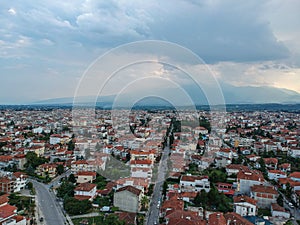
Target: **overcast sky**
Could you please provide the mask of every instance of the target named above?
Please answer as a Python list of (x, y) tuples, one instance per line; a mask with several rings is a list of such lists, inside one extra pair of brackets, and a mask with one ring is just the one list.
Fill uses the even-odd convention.
[(244, 1), (202, 0), (138, 1), (123, 0), (119, 1), (102, 0), (46, 0), (42, 1), (28, 0), (23, 0), (0, 1), (0, 103), (4, 104), (13, 103), (26, 103), (46, 99), (73, 96), (80, 79), (92, 62), (107, 51), (120, 45), (135, 41), (150, 40), (162, 40), (176, 43), (191, 50), (207, 63), (220, 82), (228, 83), (237, 86), (271, 86), (290, 89), (300, 93), (300, 13), (300, 0), (274, 0), (266, 1), (258, 0)]

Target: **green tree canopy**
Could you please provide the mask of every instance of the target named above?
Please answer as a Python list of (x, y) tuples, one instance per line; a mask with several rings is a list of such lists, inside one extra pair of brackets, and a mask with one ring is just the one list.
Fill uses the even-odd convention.
[(83, 200), (81, 201), (76, 199), (72, 197), (66, 197), (64, 200), (64, 208), (68, 214), (73, 215), (79, 215), (87, 213), (92, 209), (92, 203), (88, 200)]
[(57, 190), (57, 197), (62, 198), (69, 197), (73, 197), (74, 195), (74, 191), (75, 187), (74, 184), (68, 181), (63, 181), (61, 185)]

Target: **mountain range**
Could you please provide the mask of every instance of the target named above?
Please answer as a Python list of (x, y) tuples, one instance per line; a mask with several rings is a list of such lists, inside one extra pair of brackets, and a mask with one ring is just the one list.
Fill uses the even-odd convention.
[[(267, 86), (261, 86), (257, 87), (251, 86), (247, 86), (239, 87), (223, 83), (224, 84), (220, 84), (224, 98), (226, 104), (265, 104), (269, 103), (292, 104), (300, 103), (300, 95), (298, 92), (286, 89)], [(118, 104), (125, 107), (138, 94), (134, 92), (130, 93), (130, 92), (117, 97), (114, 95), (102, 96), (98, 99), (94, 96), (84, 96), (76, 98), (76, 104), (94, 104), (96, 100), (97, 106), (104, 107), (111, 107), (114, 102), (118, 98)], [(158, 106), (173, 105), (164, 99), (166, 91), (170, 95), (178, 93), (178, 90), (170, 88), (169, 89), (159, 90), (155, 90), (156, 96), (162, 96), (158, 97), (149, 96), (136, 103), (136, 105), (147, 105)], [(208, 102), (203, 92), (198, 90), (194, 87), (185, 86), (184, 88), (187, 94), (191, 98), (195, 105), (207, 105)], [(74, 98), (72, 97), (67, 97), (65, 98), (59, 98), (43, 100), (31, 103), (34, 104), (48, 104), (53, 105), (55, 104), (72, 105)], [(184, 103), (184, 97), (181, 101), (182, 96), (178, 96), (177, 104)]]

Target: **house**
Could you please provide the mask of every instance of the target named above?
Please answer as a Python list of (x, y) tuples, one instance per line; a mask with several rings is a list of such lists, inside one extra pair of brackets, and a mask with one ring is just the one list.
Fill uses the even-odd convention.
[(39, 157), (45, 156), (44, 155), (45, 147), (40, 145), (33, 145), (30, 147), (25, 149), (24, 151), (25, 155), (27, 152), (33, 152)]
[(201, 219), (201, 217), (199, 217), (197, 212), (188, 211), (180, 210), (174, 210), (176, 211), (171, 211), (165, 216), (166, 222), (167, 225), (206, 225), (206, 221)]
[(17, 213), (17, 207), (9, 205), (8, 202), (9, 201), (8, 194), (6, 194), (0, 196), (0, 224), (5, 225), (26, 225), (27, 223), (26, 218), (22, 216), (18, 216)]
[(25, 187), (28, 182), (28, 176), (25, 174), (21, 172), (16, 172), (14, 173), (13, 174), (13, 178), (15, 179), (14, 188), (14, 192), (18, 192), (22, 190), (23, 189), (25, 189)]
[(224, 213), (218, 212), (214, 213), (213, 213), (209, 215), (208, 221), (208, 225), (227, 225), (227, 222), (223, 214)]
[(148, 188), (149, 184), (149, 180), (144, 178), (130, 177), (126, 178), (121, 178), (117, 180), (116, 179), (117, 188), (115, 189), (118, 189), (125, 186), (133, 186), (141, 190), (146, 190)]
[(82, 171), (89, 171), (88, 167), (89, 169), (88, 162), (85, 160), (79, 160), (72, 162), (71, 167), (71, 169), (72, 173), (76, 174), (77, 172)]
[(5, 168), (9, 166), (13, 166), (15, 163), (13, 159), (13, 156), (9, 155), (0, 155), (0, 168)]
[(118, 217), (120, 221), (125, 221), (125, 224), (128, 225), (136, 225), (137, 223), (137, 215), (136, 213), (124, 212), (119, 212), (115, 214), (118, 216)]
[(216, 157), (215, 159), (215, 163), (216, 167), (222, 168), (226, 167), (226, 166), (231, 164), (232, 163), (231, 159), (223, 157)]
[(1, 177), (0, 180), (0, 192), (4, 193), (8, 193), (9, 194), (14, 192), (15, 186), (14, 188), (15, 182), (13, 179), (6, 177)]
[(298, 147), (291, 147), (289, 152), (290, 156), (296, 158), (300, 158), (300, 148)]
[(291, 179), (294, 181), (300, 182), (300, 172), (294, 172), (290, 174), (289, 177)]
[(241, 171), (237, 174), (237, 178), (238, 184), (237, 191), (241, 193), (242, 194), (249, 194), (250, 192), (250, 188), (254, 185), (259, 185), (263, 184), (265, 180), (264, 179), (263, 175), (260, 171), (254, 170), (250, 170), (248, 171)]
[(76, 179), (76, 183), (85, 183), (87, 182), (92, 183), (92, 181), (96, 179), (97, 172), (96, 174), (96, 172), (88, 171), (78, 171), (75, 175)]
[(136, 213), (139, 212), (140, 208), (141, 205), (140, 205), (143, 194), (143, 191), (139, 189), (132, 186), (125, 186), (121, 188), (117, 189), (114, 195), (114, 205), (115, 207), (119, 207), (120, 210), (128, 212), (132, 212)]
[(130, 151), (131, 160), (146, 160), (144, 159), (151, 160), (153, 164), (155, 160), (156, 151), (155, 150), (143, 151), (134, 150)]
[(130, 166), (131, 168), (135, 167), (140, 168), (152, 168), (153, 165), (153, 161), (152, 161), (148, 159), (139, 159), (135, 160), (131, 160), (130, 162)]
[(57, 164), (51, 163), (47, 163), (39, 165), (36, 169), (36, 174), (40, 176), (45, 177), (46, 177), (48, 174), (49, 178), (54, 178), (57, 174)]
[(244, 218), (240, 215), (234, 212), (229, 212), (231, 213), (226, 213), (224, 216), (227, 222), (227, 225), (252, 225), (254, 224), (248, 221), (248, 220)]
[[(64, 142), (65, 138), (58, 134), (52, 134), (50, 137), (50, 144), (53, 145), (58, 144)], [(68, 139), (70, 138), (68, 137), (67, 137)]]
[(251, 198), (247, 196), (235, 196), (234, 199), (234, 212), (242, 216), (255, 216), (257, 212), (257, 200)]
[(13, 160), (14, 160), (16, 165), (18, 169), (23, 170), (25, 169), (25, 165), (27, 161), (26, 156), (25, 154), (18, 154), (13, 156)]
[(223, 183), (219, 182), (218, 184), (217, 182), (217, 188), (220, 193), (221, 193), (221, 192), (225, 194), (225, 195), (232, 196), (234, 195), (235, 191), (234, 185), (229, 183)]
[(161, 216), (165, 216), (169, 211), (184, 210), (184, 201), (174, 197), (173, 198), (168, 200), (164, 201), (161, 207)]
[(228, 148), (222, 148), (217, 152), (216, 153), (216, 157), (231, 159), (233, 158), (233, 153), (232, 149)]
[(266, 168), (272, 170), (276, 170), (277, 168), (278, 163), (278, 159), (276, 158), (265, 158), (262, 160), (264, 160)]
[(286, 209), (280, 206), (276, 203), (272, 203), (274, 204), (271, 204), (271, 211), (272, 217), (280, 217), (288, 219), (290, 218), (290, 214), (289, 212), (285, 210)]
[(208, 179), (208, 176), (198, 176), (186, 175), (182, 175), (180, 179), (180, 186), (182, 191), (192, 192), (194, 191), (198, 192), (199, 191), (204, 190), (207, 192), (209, 192), (210, 188), (210, 183)]
[(251, 161), (254, 162), (258, 161), (261, 157), (254, 154), (252, 154), (245, 157), (247, 158)]
[(300, 190), (300, 181), (295, 181), (290, 178), (279, 178), (278, 181), (278, 183), (282, 189), (283, 188), (285, 191), (287, 187), (287, 184), (291, 185), (289, 186), (292, 187), (293, 190), (296, 191)]
[(280, 164), (279, 167), (278, 167), (280, 171), (287, 173), (291, 171), (291, 164), (289, 163), (282, 163), (284, 164)]
[(280, 178), (285, 178), (287, 177), (286, 173), (280, 170), (268, 170), (268, 177), (270, 180), (274, 180), (276, 181)]
[(257, 206), (260, 208), (270, 208), (272, 203), (276, 203), (279, 195), (278, 193), (273, 186), (255, 185), (251, 187), (251, 197), (257, 200)]
[(226, 168), (226, 172), (228, 176), (230, 176), (234, 174), (238, 174), (241, 171), (250, 171), (250, 169), (246, 166), (245, 166), (238, 164), (229, 164), (231, 165), (227, 165)]
[(74, 190), (74, 197), (79, 200), (84, 200), (86, 199), (91, 200), (96, 196), (97, 192), (96, 193), (97, 187), (96, 189), (97, 185), (95, 184), (90, 183), (86, 182), (88, 183), (80, 183), (79, 186), (78, 184)]
[(148, 179), (151, 180), (152, 176), (152, 169), (150, 168), (146, 168), (132, 167), (131, 170), (131, 177), (135, 177)]

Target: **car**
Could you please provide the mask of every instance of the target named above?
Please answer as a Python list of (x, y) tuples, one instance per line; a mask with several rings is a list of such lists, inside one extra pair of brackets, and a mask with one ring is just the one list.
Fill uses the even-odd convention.
[(42, 222), (43, 222), (44, 218), (43, 220), (43, 217), (40, 217), (39, 221)]
[(294, 205), (290, 202), (288, 203), (289, 207), (294, 208)]

